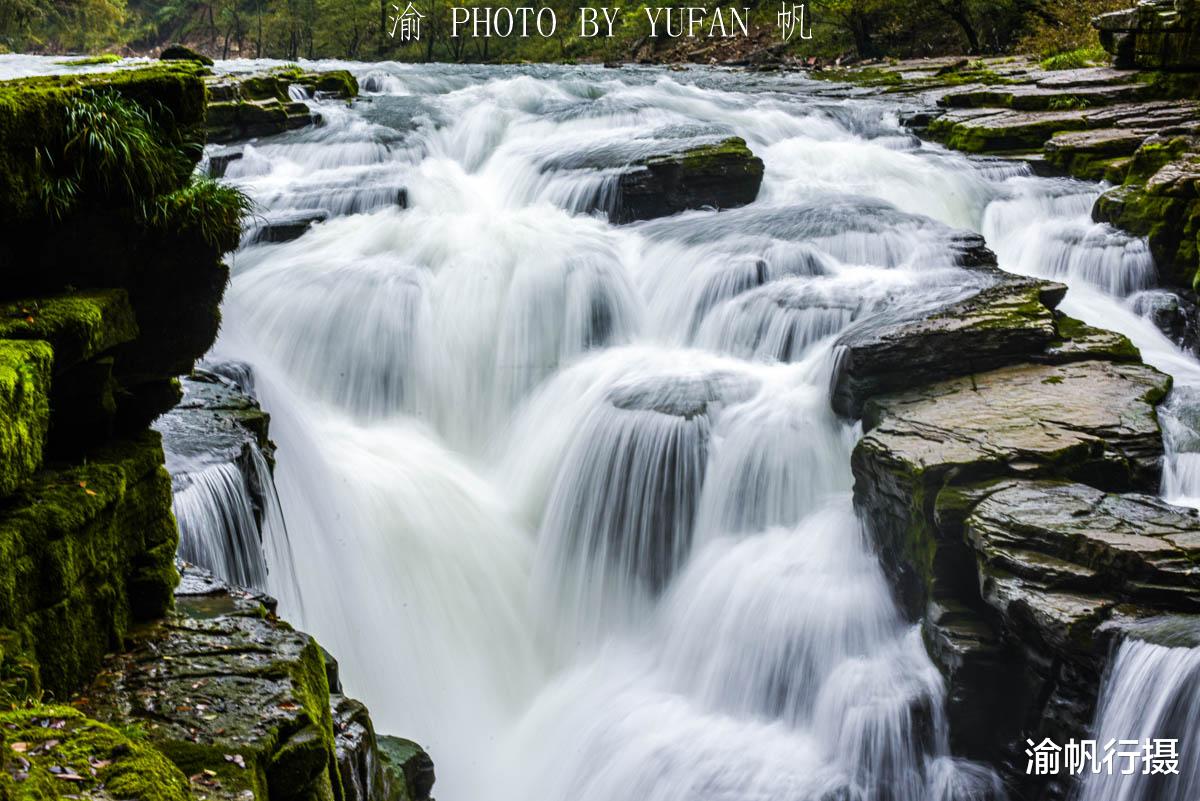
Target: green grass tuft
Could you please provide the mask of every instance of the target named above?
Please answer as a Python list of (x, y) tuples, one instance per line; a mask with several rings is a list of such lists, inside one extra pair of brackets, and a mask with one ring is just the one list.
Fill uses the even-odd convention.
[(146, 216), (152, 225), (163, 227), (188, 228), (197, 231), (205, 242), (223, 252), (235, 250), (241, 235), (243, 221), (256, 210), (253, 201), (238, 188), (198, 175), (186, 186), (181, 189), (156, 197), (147, 208)]

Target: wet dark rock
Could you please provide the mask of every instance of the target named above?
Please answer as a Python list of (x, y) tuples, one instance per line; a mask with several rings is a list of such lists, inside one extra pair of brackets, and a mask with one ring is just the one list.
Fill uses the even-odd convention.
[(314, 210), (272, 214), (263, 218), (245, 234), (245, 244), (262, 243), (282, 243), (292, 241), (299, 238), (315, 224), (327, 220), (330, 214), (323, 210)]
[(1024, 360), (1048, 347), (1058, 336), (1053, 309), (1065, 293), (1064, 285), (1029, 279), (1010, 278), (932, 313), (916, 312), (892, 321), (869, 320), (846, 331), (838, 340), (838, 367), (835, 373), (832, 399), (835, 410), (846, 417), (858, 417), (867, 399), (873, 395), (929, 381), (986, 370)]
[(678, 152), (649, 157), (634, 163), (619, 176), (615, 200), (608, 214), (614, 223), (625, 223), (672, 215), (686, 210), (707, 208), (726, 209), (747, 205), (756, 198), (762, 181), (764, 163), (751, 152), (743, 139), (732, 137), (712, 144), (702, 145)]
[(1165, 335), (1179, 346), (1194, 351), (1200, 342), (1200, 311), (1194, 301), (1178, 293), (1167, 290), (1148, 290), (1139, 293), (1131, 299), (1131, 308), (1137, 314), (1149, 320)]
[(698, 376), (668, 377), (651, 380), (646, 380), (616, 388), (610, 393), (610, 402), (618, 409), (651, 411), (688, 420), (708, 413), (710, 404), (725, 404), (744, 399), (754, 393), (756, 385), (752, 380), (730, 373), (713, 373), (708, 375)]
[(221, 152), (210, 154), (208, 158), (208, 167), (207, 172), (209, 177), (216, 178), (224, 177), (230, 164), (235, 161), (240, 160), (244, 157), (243, 151), (239, 149), (232, 149)]
[[(165, 619), (138, 631), (128, 642), (126, 652), (110, 657), (88, 693), (78, 702), (92, 717), (121, 726), (138, 726), (148, 742), (174, 762), (190, 779), (193, 798), (228, 800), (250, 797), (286, 801), (341, 797), (351, 801), (397, 801), (413, 797), (388, 792), (387, 766), (375, 750), (374, 731), (365, 709), (358, 702), (329, 693), (322, 651), (312, 638), (277, 620), (253, 594), (232, 589), (209, 577), (187, 577), (195, 568), (185, 566), (184, 592), (176, 598), (176, 610)], [(361, 786), (366, 795), (343, 795)]]
[(381, 735), (378, 740), (380, 758), (384, 765), (397, 777), (403, 776), (408, 801), (429, 801), (435, 780), (434, 763), (427, 753), (413, 741), (393, 736)]

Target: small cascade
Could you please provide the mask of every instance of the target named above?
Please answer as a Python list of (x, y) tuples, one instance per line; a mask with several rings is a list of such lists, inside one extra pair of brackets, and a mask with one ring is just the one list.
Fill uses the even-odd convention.
[(191, 474), (184, 474), (177, 480), (183, 486), (175, 490), (173, 506), (180, 533), (178, 555), (186, 561), (202, 566), (233, 585), (266, 591), (267, 567), (249, 483), (239, 464), (231, 462), (211, 465)]
[(296, 608), (302, 608), (288, 533), (270, 462), (255, 434), (243, 424), (243, 413), (257, 408), (253, 401), (254, 377), (247, 364), (239, 362), (207, 363), (184, 381), (184, 401), (157, 421), (154, 427), (163, 435), (164, 451), (174, 486), (173, 507), (179, 529), (179, 558), (207, 569), (232, 585), (266, 592)]
[(1136, 740), (1140, 748), (1149, 740), (1174, 740), (1177, 753), (1177, 775), (1144, 771), (1143, 760), (1134, 760), (1129, 775), (1122, 775), (1130, 766), (1127, 759), (1116, 759), (1111, 775), (1107, 770), (1085, 774), (1080, 784), (1077, 801), (1192, 801), (1200, 796), (1200, 760), (1197, 756), (1196, 734), (1200, 729), (1200, 650), (1194, 628), (1190, 632), (1166, 631), (1161, 645), (1132, 637), (1122, 641), (1103, 681), (1093, 732), (1088, 737), (1097, 740), (1100, 755), (1109, 741)]

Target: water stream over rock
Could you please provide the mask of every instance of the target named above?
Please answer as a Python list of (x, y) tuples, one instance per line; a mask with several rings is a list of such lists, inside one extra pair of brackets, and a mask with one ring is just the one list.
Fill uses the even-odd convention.
[[(1017, 163), (969, 159), (921, 145), (898, 126), (896, 106), (875, 99), (825, 99), (809, 81), (700, 72), (681, 78), (645, 70), (429, 68), (355, 67), (367, 93), (353, 108), (322, 106), (327, 125), (251, 146), (226, 172), (274, 213), (317, 208), (331, 215), (292, 243), (248, 245), (237, 256), (218, 355), (250, 361), (281, 452), (275, 480), (288, 518), (304, 612), (283, 608), (342, 657), (346, 686), (369, 702), (379, 725), (415, 734), (438, 760), (442, 798), (526, 796), (530, 776), (544, 799), (725, 798), (985, 799), (1003, 795), (989, 769), (948, 756), (941, 682), (914, 628), (903, 622), (851, 507), (848, 457), (857, 433), (829, 408), (832, 339), (850, 323), (956, 298), (993, 280), (958, 257), (963, 228), (983, 233), (1006, 269), (1069, 282), (1068, 312), (1131, 335), (1149, 359), (1185, 384), (1200, 383), (1200, 370), (1125, 301), (1153, 280), (1145, 244), (1089, 222), (1095, 186), (1033, 177)], [(581, 212), (605, 207), (615, 176), (599, 167), (613, 151), (628, 159), (690, 136), (741, 135), (767, 168), (758, 201), (737, 211), (697, 211), (620, 228)], [(1165, 491), (1176, 501), (1196, 497), (1182, 448), (1173, 449)]]
[[(438, 761), (439, 798), (547, 799), (980, 801), (1005, 797), (992, 769), (949, 756), (942, 679), (896, 604), (852, 507), (849, 456), (859, 431), (830, 408), (834, 337), (848, 327), (957, 299), (996, 280), (963, 257), (964, 232), (982, 233), (1006, 270), (1068, 282), (1067, 313), (1130, 336), (1148, 362), (1175, 376), (1178, 399), (1163, 411), (1169, 452), (1162, 493), (1175, 503), (1200, 504), (1200, 443), (1192, 387), (1200, 387), (1200, 366), (1137, 312), (1136, 293), (1153, 285), (1154, 267), (1144, 243), (1089, 220), (1096, 185), (1035, 177), (1019, 162), (968, 158), (922, 144), (902, 128), (894, 102), (822, 94), (828, 86), (793, 76), (543, 67), (351, 66), (365, 92), (356, 104), (320, 103), (325, 125), (250, 144), (224, 174), (259, 201), (265, 218), (318, 210), (326, 215), (292, 242), (248, 241), (236, 255), (215, 358), (248, 362), (279, 453), (274, 475), (288, 548), (267, 548), (245, 580), (280, 596), (280, 612), (339, 655), (346, 689), (367, 702), (378, 727), (414, 736)], [(733, 211), (700, 210), (621, 227), (587, 211), (609, 208), (618, 163), (697, 137), (740, 135), (766, 166), (757, 201)], [(233, 528), (246, 528), (234, 476), (200, 473), (176, 497), (184, 531), (215, 510), (193, 511), (190, 494), (212, 484)], [(1159, 666), (1153, 644), (1122, 644), (1104, 694), (1121, 698)], [(1155, 725), (1153, 704), (1127, 709), (1106, 700), (1098, 727)], [(225, 62), (220, 70), (254, 69), (256, 62)], [(1085, 800), (1114, 797), (1086, 786)], [(1168, 655), (1193, 664), (1196, 650)]]

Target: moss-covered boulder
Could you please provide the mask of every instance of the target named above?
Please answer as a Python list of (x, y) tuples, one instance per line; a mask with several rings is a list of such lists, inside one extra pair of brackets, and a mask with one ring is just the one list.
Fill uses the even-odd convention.
[(1193, 288), (1200, 273), (1200, 143), (1193, 137), (1178, 137), (1168, 140), (1148, 139), (1133, 156), (1124, 184), (1105, 193), (1097, 202), (1092, 215), (1097, 221), (1108, 222), (1139, 236), (1146, 236), (1162, 281), (1167, 284), (1188, 289)]
[(714, 143), (699, 145), (679, 152), (663, 154), (641, 159), (623, 171), (619, 177), (615, 200), (610, 210), (610, 217), (614, 222), (623, 223), (666, 216), (690, 209), (713, 208), (722, 209), (733, 208), (751, 203), (757, 196), (763, 177), (763, 161), (751, 152), (742, 138), (731, 137)]
[(171, 511), (170, 479), (165, 470), (159, 436), (150, 431), (131, 439), (115, 441), (89, 454), (86, 463), (41, 471), (21, 487), (0, 512), (0, 629), (10, 629), (37, 659), (43, 687), (59, 699), (86, 682), (98, 668), (105, 653), (122, 644), (132, 622), (161, 616), (169, 605), (177, 576), (172, 562), (178, 536)]
[(208, 66), (212, 66), (214, 63), (213, 59), (189, 47), (178, 43), (174, 43), (163, 49), (159, 55), (159, 59), (165, 61), (190, 61)]
[(141, 740), (137, 732), (125, 732), (90, 719), (70, 707), (37, 705), (0, 713), (0, 798), (4, 801), (48, 801), (59, 798), (118, 799), (125, 801), (190, 801), (188, 782), (182, 772), (163, 755)]
[(320, 115), (312, 111), (304, 101), (295, 99), (294, 89), (299, 88), (301, 97), (334, 98), (348, 100), (358, 97), (358, 82), (348, 70), (308, 72), (292, 67), (244, 76), (222, 76), (209, 79), (206, 89), (208, 98), (208, 136), (212, 142), (229, 142), (273, 135), (320, 122)]
[(23, 342), (0, 340), (0, 497), (10, 495), (40, 468), (49, 424), (49, 402), (53, 353), (49, 345), (42, 341)]

